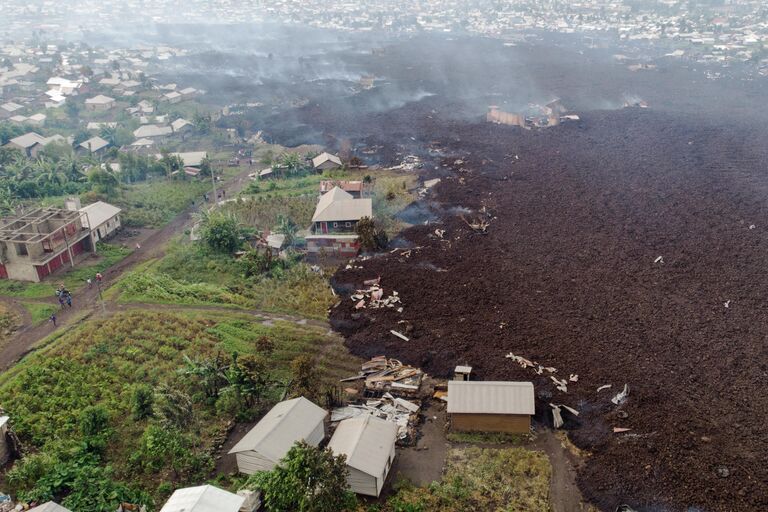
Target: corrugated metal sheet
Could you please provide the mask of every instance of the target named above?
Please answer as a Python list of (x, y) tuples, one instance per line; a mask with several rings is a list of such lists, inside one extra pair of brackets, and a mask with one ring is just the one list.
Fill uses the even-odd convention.
[(378, 478), (385, 477), (389, 461), (394, 448), (397, 434), (397, 427), (395, 423), (367, 415), (341, 421), (328, 445), (335, 455), (344, 454), (347, 458), (347, 465), (360, 471)]
[(338, 187), (334, 188), (320, 197), (314, 214), (312, 220), (313, 222), (328, 221), (347, 221), (358, 220), (365, 216), (372, 217), (372, 201), (370, 198), (358, 199), (354, 199), (352, 195)]
[(247, 451), (257, 451), (263, 456), (274, 461), (282, 459), (295, 442), (302, 440), (318, 443), (311, 436), (318, 426), (322, 424), (327, 412), (304, 397), (300, 397), (295, 399), (284, 401), (277, 404), (229, 451), (230, 454)]
[(531, 415), (535, 414), (534, 389), (532, 382), (478, 381), (448, 381), (448, 413), (501, 414), (527, 414)]
[(26, 512), (71, 512), (70, 510), (52, 501), (50, 501), (43, 504), (30, 509)]
[(210, 485), (179, 489), (174, 492), (162, 508), (160, 512), (238, 512), (245, 500), (245, 498)]

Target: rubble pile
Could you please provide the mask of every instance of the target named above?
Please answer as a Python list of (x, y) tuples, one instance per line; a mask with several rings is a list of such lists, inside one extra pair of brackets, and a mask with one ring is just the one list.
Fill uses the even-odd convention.
[(419, 403), (397, 397), (386, 391), (380, 398), (368, 400), (358, 404), (352, 404), (332, 410), (331, 415), (331, 422), (335, 423), (344, 419), (355, 417), (365, 414), (370, 414), (397, 424), (398, 430), (398, 445), (405, 446), (413, 443), (416, 438), (416, 426), (418, 422), (418, 414), (421, 407)]
[(365, 308), (375, 309), (384, 308), (395, 308), (397, 312), (402, 313), (403, 307), (399, 305), (401, 302), (398, 292), (393, 290), (390, 295), (386, 296), (384, 290), (379, 284), (380, 278), (367, 281), (363, 284), (370, 286), (365, 289), (358, 289), (350, 298), (355, 304), (354, 308), (357, 310)]

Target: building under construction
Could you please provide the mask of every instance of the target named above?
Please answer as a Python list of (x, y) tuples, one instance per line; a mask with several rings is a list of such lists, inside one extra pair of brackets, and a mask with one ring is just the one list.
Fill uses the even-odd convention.
[(68, 264), (74, 266), (75, 257), (84, 252), (94, 251), (88, 226), (87, 213), (48, 207), (37, 209), (0, 220), (0, 278), (38, 282), (61, 267)]

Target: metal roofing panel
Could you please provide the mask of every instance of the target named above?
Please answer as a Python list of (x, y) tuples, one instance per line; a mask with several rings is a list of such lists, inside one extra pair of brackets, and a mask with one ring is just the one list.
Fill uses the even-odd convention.
[(103, 223), (117, 215), (121, 212), (121, 209), (106, 202), (99, 201), (81, 208), (80, 207), (80, 212), (87, 214), (87, 216), (82, 217), (83, 225), (90, 228), (94, 229), (102, 225)]
[(365, 414), (357, 417), (344, 420), (340, 422), (328, 445), (335, 455), (345, 454), (347, 458), (347, 465), (372, 476), (378, 477), (384, 473), (389, 457), (397, 438), (397, 425), (393, 422)]
[(257, 451), (262, 455), (275, 461), (282, 459), (295, 442), (306, 439), (325, 417), (327, 412), (309, 400), (303, 397), (277, 403), (229, 452), (230, 454), (246, 451)]
[(160, 512), (238, 512), (245, 500), (245, 498), (210, 485), (179, 489), (174, 492), (162, 508)]
[(534, 388), (532, 382), (480, 381), (448, 381), (448, 413), (491, 414), (527, 414), (531, 415), (535, 413), (534, 394)]

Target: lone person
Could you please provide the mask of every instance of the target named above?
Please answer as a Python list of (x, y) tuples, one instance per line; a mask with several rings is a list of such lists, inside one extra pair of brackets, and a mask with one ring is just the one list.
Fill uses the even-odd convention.
[(49, 321), (52, 322), (54, 327), (56, 327), (56, 316), (55, 312), (51, 314), (49, 318)]
[(91, 278), (90, 277), (86, 279), (88, 286), (89, 289), (92, 288), (93, 283)]
[(71, 294), (68, 293), (66, 296), (66, 302), (67, 304), (71, 309), (72, 305), (72, 298)]

